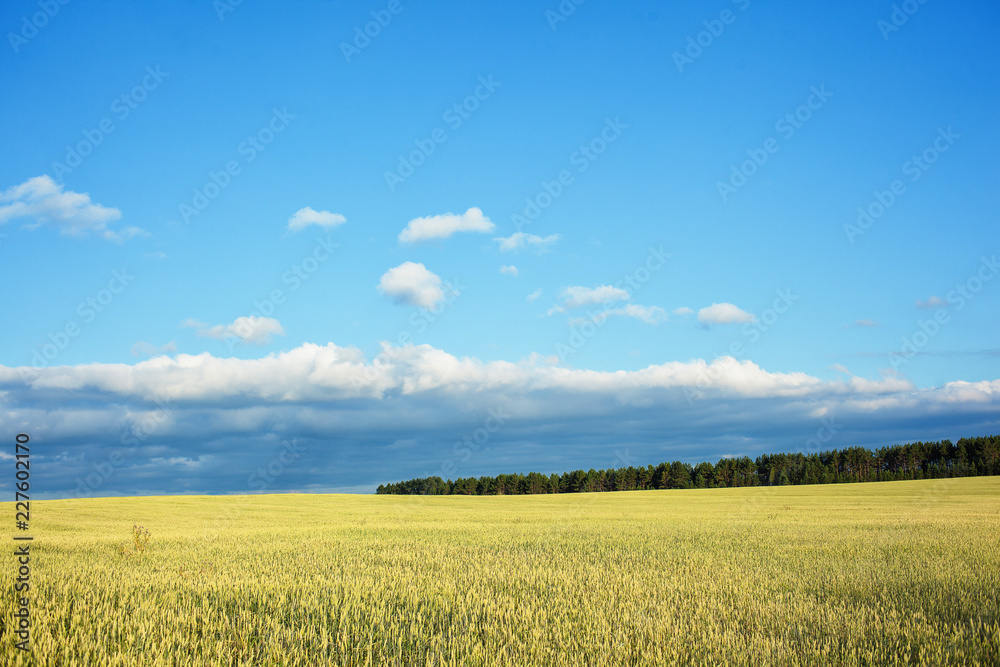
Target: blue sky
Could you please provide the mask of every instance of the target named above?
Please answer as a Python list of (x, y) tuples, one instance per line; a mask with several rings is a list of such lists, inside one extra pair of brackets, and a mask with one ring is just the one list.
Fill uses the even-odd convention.
[[(808, 9), (792, 3), (521, 2), (483, 6), (455, 3), (186, 2), (171, 7), (50, 1), (4, 3), (0, 68), (6, 103), (0, 107), (0, 264), (8, 325), (0, 329), (0, 424), (43, 445), (37, 476), (49, 496), (258, 491), (253, 472), (285, 456), (265, 490), (372, 490), (378, 483), (442, 472), (451, 476), (687, 460), (800, 449), (833, 418), (822, 447), (996, 433), (1000, 402), (997, 131), (1000, 9), (988, 2), (841, 3)], [(456, 446), (499, 409), (509, 416), (474, 449)]]

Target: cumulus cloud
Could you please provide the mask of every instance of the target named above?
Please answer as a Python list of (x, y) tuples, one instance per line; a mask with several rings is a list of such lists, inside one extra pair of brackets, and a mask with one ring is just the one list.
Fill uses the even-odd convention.
[(747, 312), (730, 303), (713, 303), (712, 305), (698, 310), (698, 321), (707, 324), (722, 324), (751, 322), (755, 319), (754, 315)]
[(560, 234), (555, 234), (544, 237), (523, 232), (517, 232), (508, 237), (496, 237), (492, 240), (498, 243), (500, 252), (519, 251), (526, 248), (534, 248), (538, 250), (542, 250), (559, 240)]
[(326, 211), (317, 211), (307, 206), (294, 213), (288, 220), (287, 227), (288, 231), (293, 232), (298, 232), (310, 225), (314, 225), (326, 228), (330, 228), (345, 223), (347, 219), (343, 215)]
[(382, 275), (377, 290), (393, 299), (395, 303), (412, 305), (429, 308), (445, 298), (440, 277), (430, 271), (421, 263), (407, 261), (400, 265), (390, 269)]
[(416, 218), (410, 221), (404, 230), (399, 234), (398, 239), (401, 243), (413, 243), (427, 240), (448, 238), (453, 234), (459, 232), (474, 232), (487, 233), (495, 231), (495, 225), (483, 213), (478, 207), (471, 207), (464, 213), (459, 215), (451, 213), (439, 215)]
[[(822, 447), (835, 448), (989, 433), (1000, 417), (1000, 381), (958, 382), (920, 390), (900, 377), (821, 379), (799, 372), (770, 372), (747, 360), (724, 357), (713, 360), (670, 361), (635, 370), (567, 369), (538, 354), (515, 362), (461, 357), (427, 345), (383, 346), (376, 358), (367, 358), (360, 350), (330, 344), (310, 344), (252, 359), (218, 358), (210, 354), (162, 356), (132, 364), (93, 364), (40, 368), (0, 366), (0, 419), (35, 435), (61, 454), (58, 472), (46, 486), (51, 494), (73, 495), (77, 482), (130, 438), (138, 443), (111, 479), (84, 493), (248, 492), (247, 477), (290, 447), (297, 455), (270, 489), (318, 491), (350, 487), (370, 491), (379, 483), (437, 473), (440, 443), (453, 442), (492, 414), (503, 420), (487, 448), (476, 452), (475, 469), (495, 473), (510, 471), (512, 459), (525, 469), (610, 467), (613, 449), (627, 444), (640, 464), (671, 460), (715, 460), (724, 453), (738, 456), (780, 451), (802, 451), (825, 419), (837, 426), (835, 437)], [(458, 457), (456, 475), (477, 474), (471, 465)], [(403, 439), (413, 445), (389, 449)]]
[(577, 318), (571, 321), (571, 324), (575, 324), (580, 323), (586, 319), (591, 319), (596, 323), (600, 323), (611, 317), (624, 317), (636, 319), (649, 324), (657, 324), (665, 321), (669, 318), (666, 312), (663, 308), (656, 306), (646, 306), (635, 304), (627, 304), (621, 307), (613, 308), (600, 311), (591, 318)]
[(541, 296), (543, 292), (542, 288), (538, 288), (534, 290), (534, 291), (527, 295), (526, 300), (530, 303), (535, 301)]
[[(24, 383), (33, 388), (92, 389), (125, 397), (179, 401), (243, 396), (278, 403), (310, 401), (365, 396), (376, 398), (440, 391), (455, 397), (498, 392), (519, 395), (540, 391), (591, 393), (604, 396), (650, 390), (698, 388), (703, 395), (715, 394), (733, 397), (824, 397), (850, 394), (859, 389), (872, 395), (914, 390), (912, 384), (897, 378), (874, 380), (851, 379), (865, 384), (854, 386), (823, 381), (803, 373), (768, 372), (749, 360), (721, 357), (712, 361), (668, 362), (634, 371), (604, 371), (576, 370), (552, 365), (537, 355), (519, 362), (485, 361), (470, 357), (457, 357), (427, 344), (394, 346), (384, 342), (377, 361), (367, 361), (358, 349), (327, 345), (309, 344), (258, 359), (218, 358), (210, 354), (162, 356), (131, 365), (101, 363), (33, 369), (28, 381), (14, 369), (0, 368), (0, 381)], [(990, 391), (1000, 392), (1000, 383)]]
[(116, 208), (107, 207), (91, 201), (89, 194), (64, 190), (64, 186), (56, 183), (49, 175), (40, 175), (0, 193), (0, 224), (19, 218), (29, 218), (34, 220), (25, 226), (30, 229), (45, 225), (58, 229), (61, 234), (77, 238), (95, 235), (110, 241), (119, 242), (131, 237), (149, 235), (145, 230), (132, 226), (114, 232), (107, 224), (121, 219), (121, 212)]
[(564, 299), (563, 306), (570, 309), (592, 304), (624, 300), (628, 300), (630, 296), (627, 290), (609, 285), (602, 285), (594, 288), (590, 288), (582, 286), (571, 286), (563, 289), (562, 295)]
[(922, 309), (935, 309), (944, 307), (948, 305), (947, 301), (935, 295), (933, 295), (925, 300), (916, 300), (916, 307)]
[(507, 275), (518, 276), (518, 270), (516, 266), (512, 265), (506, 265), (500, 267), (500, 273)]
[(688, 307), (678, 307), (673, 312), (674, 314), (680, 316), (686, 316), (691, 314), (695, 311)]
[(189, 319), (182, 322), (182, 326), (197, 329), (196, 334), (201, 337), (253, 345), (263, 345), (270, 342), (272, 335), (286, 335), (279, 321), (273, 318), (254, 316), (239, 316), (230, 324), (210, 326), (196, 320)]

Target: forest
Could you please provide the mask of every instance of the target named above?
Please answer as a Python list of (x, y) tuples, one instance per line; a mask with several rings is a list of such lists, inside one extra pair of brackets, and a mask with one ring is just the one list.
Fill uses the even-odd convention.
[(507, 495), (699, 488), (714, 488), (867, 482), (993, 475), (1000, 475), (1000, 435), (961, 438), (956, 445), (947, 440), (886, 446), (875, 450), (857, 446), (811, 454), (797, 453), (764, 454), (753, 460), (748, 457), (720, 459), (716, 464), (703, 462), (693, 466), (679, 461), (661, 463), (655, 466), (581, 470), (547, 475), (537, 472), (506, 474), (445, 480), (436, 476), (380, 485), (375, 494), (432, 495)]

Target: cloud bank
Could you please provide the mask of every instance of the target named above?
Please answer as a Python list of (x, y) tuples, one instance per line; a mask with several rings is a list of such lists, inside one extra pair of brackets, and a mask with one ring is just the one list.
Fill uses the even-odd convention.
[[(454, 476), (537, 469), (543, 472), (613, 465), (614, 451), (626, 446), (641, 462), (717, 460), (720, 456), (803, 450), (826, 423), (836, 433), (822, 446), (877, 445), (900, 441), (992, 433), (1000, 415), (1000, 381), (956, 382), (922, 390), (897, 377), (823, 379), (796, 372), (770, 372), (749, 361), (731, 358), (666, 362), (636, 370), (601, 371), (565, 368), (537, 355), (515, 362), (459, 357), (428, 345), (383, 346), (378, 356), (369, 360), (359, 349), (312, 343), (255, 359), (220, 358), (209, 354), (162, 356), (132, 364), (88, 364), (37, 369), (0, 367), (0, 422), (8, 432), (30, 432), (33, 441), (45, 444), (38, 466), (40, 487), (55, 495), (103, 495), (120, 493), (245, 492), (263, 490), (249, 480), (285, 449), (294, 445), (302, 455), (265, 485), (270, 490), (370, 489), (386, 481), (436, 474), (445, 461), (456, 465)], [(505, 424), (476, 450), (458, 445), (482, 424), (489, 410), (505, 415)]]

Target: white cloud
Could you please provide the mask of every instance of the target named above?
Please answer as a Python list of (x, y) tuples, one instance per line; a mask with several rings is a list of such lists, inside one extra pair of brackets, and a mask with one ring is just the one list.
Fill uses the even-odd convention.
[(686, 316), (691, 314), (695, 311), (688, 307), (678, 307), (673, 312), (674, 314), (680, 316)]
[(871, 319), (863, 319), (855, 321), (853, 326), (863, 328), (872, 328), (880, 326), (877, 322)]
[(948, 305), (947, 301), (937, 296), (933, 295), (926, 300), (920, 300), (916, 301), (916, 307), (923, 309), (932, 309), (944, 307)]
[(289, 218), (287, 226), (288, 231), (297, 232), (310, 225), (316, 225), (325, 228), (330, 228), (345, 223), (347, 219), (343, 215), (326, 211), (317, 211), (308, 206), (299, 210)]
[(500, 266), (500, 273), (503, 274), (515, 276), (518, 276), (518, 270), (516, 266), (512, 265)]
[[(667, 320), (668, 316), (666, 312), (663, 308), (656, 306), (646, 306), (635, 304), (627, 304), (621, 307), (604, 310), (598, 313), (592, 318), (596, 323), (600, 323), (610, 317), (627, 317), (636, 319), (649, 324), (656, 324)], [(580, 323), (584, 318), (573, 319), (571, 323)]]
[(629, 293), (624, 289), (608, 285), (602, 285), (594, 288), (589, 288), (582, 286), (571, 286), (563, 289), (562, 294), (564, 301), (563, 306), (568, 309), (593, 304), (630, 299)]
[(121, 212), (116, 208), (109, 208), (91, 201), (89, 194), (64, 191), (63, 185), (57, 184), (46, 174), (29, 179), (19, 185), (10, 188), (0, 194), (0, 225), (15, 218), (31, 218), (35, 221), (26, 225), (30, 230), (45, 224), (57, 229), (63, 235), (80, 238), (93, 234), (110, 241), (120, 242), (128, 238), (149, 234), (138, 227), (127, 227), (118, 232), (108, 229), (108, 223), (121, 219)]
[[(589, 394), (602, 400), (618, 395), (646, 394), (658, 401), (668, 399), (656, 390), (698, 388), (702, 394), (735, 397), (793, 397), (823, 400), (838, 395), (869, 394), (866, 399), (897, 392), (914, 393), (912, 384), (896, 378), (869, 380), (853, 377), (847, 382), (826, 382), (804, 373), (767, 372), (750, 361), (723, 356), (710, 362), (698, 359), (682, 362), (667, 362), (633, 371), (600, 371), (564, 368), (537, 354), (519, 362), (485, 361), (470, 357), (460, 358), (426, 344), (395, 346), (383, 342), (378, 363), (366, 361), (358, 349), (327, 345), (308, 344), (257, 359), (218, 358), (209, 354), (161, 356), (132, 365), (100, 363), (26, 370), (32, 375), (26, 382), (30, 388), (94, 389), (119, 395), (168, 400), (189, 400), (252, 396), (271, 402), (306, 401), (357, 396), (385, 397), (390, 389), (406, 395), (438, 390), (459, 398), (471, 394), (508, 394), (527, 397), (533, 392), (567, 392), (567, 398)], [(963, 390), (1000, 396), (1000, 380), (993, 383), (961, 383)], [(0, 383), (25, 384), (18, 370), (0, 366)], [(686, 409), (687, 399), (678, 393), (666, 401)], [(542, 417), (548, 409), (544, 397), (538, 396), (537, 414)], [(573, 401), (551, 408), (558, 411), (574, 405)]]
[(389, 270), (382, 275), (377, 290), (390, 297), (397, 303), (401, 303), (429, 308), (444, 298), (440, 277), (431, 272), (421, 263), (408, 261)]
[(747, 312), (730, 303), (713, 303), (711, 306), (703, 308), (698, 311), (698, 321), (707, 324), (722, 324), (751, 322), (755, 319), (754, 315)]
[(209, 326), (196, 320), (190, 319), (183, 321), (181, 326), (197, 329), (196, 334), (201, 337), (230, 341), (234, 340), (245, 344), (260, 345), (267, 344), (270, 340), (272, 335), (285, 335), (283, 328), (278, 320), (268, 317), (246, 316), (237, 317), (232, 324)]
[(463, 214), (459, 215), (451, 213), (439, 215), (416, 218), (410, 221), (405, 229), (399, 234), (398, 239), (401, 243), (413, 243), (426, 240), (447, 238), (457, 232), (475, 232), (488, 233), (495, 230), (495, 225), (476, 207), (471, 207)]
[(162, 354), (166, 354), (176, 352), (177, 348), (175, 341), (171, 341), (161, 347), (144, 341), (138, 341), (129, 349), (133, 357), (150, 357)]
[(526, 300), (530, 303), (535, 301), (541, 296), (543, 292), (542, 288), (538, 288), (528, 295), (527, 294)]
[(122, 240), (137, 237), (149, 237), (150, 233), (144, 229), (134, 226), (127, 226), (116, 232), (105, 233), (104, 238), (118, 242)]
[(563, 303), (554, 305), (548, 309), (547, 314), (552, 315), (556, 313), (565, 313), (569, 310), (589, 305), (612, 303), (616, 301), (628, 300), (630, 296), (627, 290), (609, 285), (603, 285), (593, 288), (578, 286), (572, 286), (564, 288), (561, 293)]
[(161, 251), (155, 251), (157, 252), (144, 253), (142, 258), (159, 261), (166, 259), (167, 255)]
[(509, 237), (496, 237), (492, 240), (499, 244), (499, 248), (500, 252), (518, 251), (528, 247), (532, 247), (541, 250), (554, 243), (560, 238), (560, 234), (554, 234), (543, 238), (537, 235), (521, 232), (517, 232)]
[[(132, 364), (102, 363), (40, 368), (0, 366), (0, 417), (61, 451), (60, 467), (72, 481), (121, 445), (107, 433), (141, 432), (144, 442), (99, 492), (108, 495), (170, 489), (246, 491), (246, 461), (272, 461), (284, 441), (304, 443), (297, 466), (289, 466), (276, 488), (317, 490), (339, 484), (372, 484), (418, 476), (440, 442), (449, 442), (492, 411), (506, 419), (476, 463), (502, 473), (513, 456), (533, 468), (543, 459), (570, 470), (583, 452), (613, 451), (623, 441), (639, 453), (641, 464), (697, 456), (713, 461), (724, 452), (736, 456), (797, 450), (817, 432), (821, 415), (839, 428), (829, 449), (988, 433), (1000, 417), (1000, 380), (952, 383), (924, 389), (897, 377), (821, 379), (800, 372), (770, 372), (749, 361), (726, 357), (655, 364), (638, 370), (596, 370), (568, 368), (538, 354), (514, 362), (458, 357), (427, 345), (383, 346), (376, 363), (356, 348), (309, 344), (252, 359), (220, 358), (210, 354), (162, 356)], [(197, 459), (221, 486), (185, 487), (189, 475), (166, 463), (173, 459), (184, 466)], [(372, 473), (370, 461), (384, 459), (391, 466)], [(405, 438), (417, 442), (391, 451), (386, 446)]]

